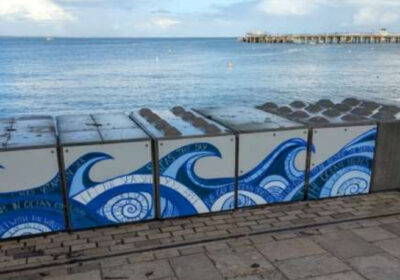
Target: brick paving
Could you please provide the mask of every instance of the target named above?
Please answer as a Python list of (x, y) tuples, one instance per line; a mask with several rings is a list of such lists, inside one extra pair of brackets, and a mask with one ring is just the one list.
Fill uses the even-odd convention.
[(343, 280), (350, 279), (400, 279), (400, 192), (388, 192), (364, 196), (340, 198), (320, 201), (270, 206), (224, 213), (215, 215), (145, 223), (77, 232), (71, 234), (61, 233), (40, 237), (0, 242), (0, 279), (43, 279), (47, 280), (64, 279), (76, 280), (171, 279), (283, 279)]

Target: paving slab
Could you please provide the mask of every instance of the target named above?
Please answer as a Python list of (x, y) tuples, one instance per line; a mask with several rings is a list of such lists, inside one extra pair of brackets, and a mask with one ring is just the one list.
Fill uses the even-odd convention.
[(396, 257), (400, 258), (400, 238), (395, 238), (397, 239), (393, 239), (385, 240), (374, 243), (375, 245), (388, 253)]
[(326, 250), (335, 256), (339, 258), (344, 259), (356, 257), (361, 256), (365, 256), (377, 254), (382, 252), (381, 249), (369, 243), (365, 240), (355, 234), (351, 231), (340, 231), (336, 232), (332, 232), (328, 233), (318, 236), (312, 237), (314, 241)]
[(125, 257), (121, 258), (109, 259), (103, 261), (100, 263), (101, 267), (106, 268), (111, 267), (115, 267), (128, 264), (128, 259)]
[(226, 280), (260, 280), (265, 279), (261, 277), (263, 276), (257, 275), (251, 275), (249, 276), (237, 277), (233, 278), (229, 278)]
[(93, 270), (95, 271), (91, 271), (73, 274), (67, 275), (65, 275), (61, 277), (60, 276), (44, 277), (43, 280), (87, 280), (102, 280), (100, 271), (98, 270)]
[(123, 265), (111, 268), (109, 267), (102, 269), (104, 279), (107, 280), (115, 279), (132, 280), (151, 279), (155, 279), (171, 277), (176, 277), (172, 269), (167, 260), (159, 260), (151, 262), (145, 262), (134, 264)]
[(243, 276), (231, 278), (227, 278), (227, 280), (288, 280), (288, 278), (286, 277), (280, 272), (276, 270), (272, 270), (274, 271), (268, 271), (261, 275), (253, 275)]
[(190, 255), (195, 254), (202, 253), (206, 250), (205, 249), (201, 243), (200, 245), (186, 246), (179, 249), (181, 255)]
[(265, 280), (287, 280), (289, 279), (280, 272), (276, 270), (273, 271), (270, 271), (266, 272), (262, 275), (262, 279)]
[(136, 263), (147, 262), (151, 261), (155, 259), (154, 253), (150, 251), (151, 252), (148, 252), (140, 253), (129, 256), (128, 261), (129, 259), (129, 263), (133, 264)]
[[(30, 275), (26, 276), (17, 277), (9, 278), (5, 278), (3, 279), (10, 280), (42, 280), (44, 279), (39, 276), (41, 275)], [(58, 279), (60, 279), (59, 277)]]
[(311, 277), (324, 275), (346, 271), (351, 269), (344, 263), (338, 259), (333, 256), (328, 254), (322, 255), (317, 255), (285, 260), (275, 262), (275, 264), (279, 269), (282, 272), (290, 279), (293, 280)]
[(313, 255), (321, 255), (327, 252), (317, 244), (310, 239), (306, 238), (295, 238), (281, 241), (275, 241), (262, 244), (256, 244), (256, 246), (262, 254), (272, 261), (277, 261), (286, 259), (303, 257)]
[(390, 224), (397, 223), (400, 221), (395, 217), (385, 217), (381, 218), (378, 218), (377, 221), (381, 224)]
[(341, 273), (335, 274), (322, 276), (310, 278), (306, 279), (308, 280), (365, 280), (367, 279), (354, 272), (343, 272), (345, 273)]
[(283, 231), (285, 232), (281, 232), (272, 234), (273, 238), (276, 240), (282, 240), (291, 239), (299, 237), (297, 233), (294, 231)]
[(380, 227), (367, 227), (365, 228), (355, 229), (351, 231), (353, 232), (367, 241), (371, 242), (388, 239), (392, 239), (397, 237), (398, 236), (385, 229)]
[[(100, 269), (107, 274), (108, 280), (145, 279), (205, 279), (204, 274), (214, 279), (229, 278), (288, 280), (287, 276), (278, 270), (269, 270), (265, 262), (284, 265), (301, 261), (306, 262), (309, 257), (320, 257), (315, 261), (309, 263), (301, 274), (329, 280), (337, 274), (351, 279), (359, 271), (332, 272), (326, 271), (328, 266), (314, 267), (315, 263), (324, 263), (325, 256), (335, 257), (346, 263), (350, 259), (381, 254), (392, 257), (392, 261), (400, 262), (400, 192), (390, 192), (358, 197), (349, 197), (320, 201), (299, 203), (288, 205), (271, 205), (266, 207), (243, 210), (222, 215), (196, 217), (160, 222), (153, 222), (77, 232), (72, 234), (60, 233), (44, 237), (0, 242), (0, 279), (15, 280), (41, 280), (45, 277), (53, 276), (57, 279), (64, 279), (66, 275), (77, 275)], [(302, 215), (306, 218), (312, 218), (319, 222), (317, 227), (313, 222), (300, 228), (292, 228), (297, 215)], [(257, 259), (260, 254), (264, 262), (254, 262), (249, 255), (239, 253), (242, 248), (254, 251)], [(215, 262), (214, 253), (225, 249), (224, 261)], [(348, 221), (342, 214), (350, 211), (354, 220)], [(177, 265), (181, 278), (176, 274), (171, 264)], [(71, 246), (75, 246), (79, 251), (70, 253)], [(385, 217), (377, 217), (377, 213), (383, 214)], [(224, 275), (237, 275), (228, 278)], [(264, 228), (264, 222), (270, 226)], [(321, 223), (333, 223), (322, 226)], [(45, 266), (51, 266), (51, 271)]]
[(267, 260), (256, 250), (252, 247), (240, 247), (242, 248), (223, 250), (209, 252), (208, 255), (222, 275), (222, 276), (230, 278), (256, 274), (259, 275), (265, 273), (266, 271), (275, 270), (271, 263)]
[(363, 220), (358, 222), (361, 226), (366, 227), (375, 227), (380, 225), (380, 222), (376, 220)]
[(398, 236), (400, 236), (400, 224), (399, 222), (397, 223), (391, 223), (383, 225), (382, 224), (382, 228), (383, 228), (397, 235)]
[(275, 241), (272, 236), (273, 235), (267, 234), (260, 234), (258, 235), (250, 236), (249, 238), (253, 243), (254, 244), (262, 244), (270, 242)]
[(193, 255), (189, 255), (171, 259), (170, 262), (177, 276), (181, 280), (205, 280), (203, 279), (212, 280), (222, 280), (223, 278), (218, 271), (209, 258), (204, 254), (197, 254)]
[(352, 267), (356, 268), (363, 276), (370, 280), (396, 280), (400, 279), (400, 264), (399, 260), (393, 257), (386, 254), (379, 254), (370, 256), (354, 258), (349, 261)]

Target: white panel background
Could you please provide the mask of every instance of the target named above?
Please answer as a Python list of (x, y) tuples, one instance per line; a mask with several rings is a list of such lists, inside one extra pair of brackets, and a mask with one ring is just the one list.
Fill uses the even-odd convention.
[(330, 158), (350, 142), (364, 133), (376, 127), (377, 126), (372, 125), (368, 126), (361, 126), (345, 127), (323, 128), (313, 129), (313, 144), (316, 150), (315, 153), (312, 153), (311, 160), (311, 168), (315, 167)]
[(66, 169), (74, 162), (81, 157), (89, 153), (98, 152), (107, 154), (113, 157), (115, 159), (101, 161), (94, 165), (90, 173), (90, 178), (94, 181), (100, 182), (133, 172), (138, 169), (151, 162), (151, 142), (149, 141), (116, 143), (111, 144), (91, 145), (81, 146), (65, 147), (63, 148), (64, 162), (64, 166)]
[(195, 171), (197, 175), (203, 178), (220, 178), (235, 177), (235, 137), (233, 136), (208, 137), (171, 140), (160, 141), (158, 145), (159, 153), (159, 159), (161, 159), (169, 153), (186, 145), (198, 143), (208, 143), (213, 145), (219, 150), (222, 155), (222, 159), (217, 157), (208, 157), (198, 160), (195, 167)]
[(5, 168), (0, 170), (0, 193), (32, 189), (43, 185), (47, 183), (52, 179), (53, 179), (59, 170), (56, 148), (47, 148), (45, 149), (36, 149), (26, 150), (8, 151), (0, 152), (0, 164)]
[[(254, 168), (278, 147), (282, 143), (292, 138), (300, 138), (307, 142), (308, 132), (305, 128), (300, 130), (294, 130), (270, 132), (266, 132), (246, 134), (239, 135), (239, 175), (242, 175), (250, 171)], [(306, 150), (300, 153), (296, 159), (296, 165), (299, 170), (305, 170), (306, 162)]]

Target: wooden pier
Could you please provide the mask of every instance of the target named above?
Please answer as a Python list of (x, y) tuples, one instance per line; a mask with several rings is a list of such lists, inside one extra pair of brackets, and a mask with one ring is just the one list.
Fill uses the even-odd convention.
[(287, 43), (310, 44), (400, 44), (400, 34), (394, 34), (388, 33), (384, 28), (378, 33), (349, 33), (343, 34), (339, 33), (327, 34), (289, 34), (277, 35), (258, 33), (247, 33), (246, 36), (239, 38), (239, 41), (249, 43)]

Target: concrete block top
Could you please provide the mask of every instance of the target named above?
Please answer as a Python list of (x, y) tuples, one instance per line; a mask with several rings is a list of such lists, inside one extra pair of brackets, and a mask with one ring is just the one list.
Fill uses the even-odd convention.
[(9, 119), (4, 119), (0, 120), (0, 150), (27, 149), (31, 148), (52, 147), (56, 146), (57, 140), (54, 121), (52, 117), (48, 116), (24, 116), (26, 117), (21, 117)]
[(126, 115), (120, 113), (110, 114), (73, 115), (57, 116), (57, 125), (59, 134), (60, 144), (63, 145), (93, 144), (144, 140), (150, 138), (141, 128)]
[(371, 101), (364, 101), (353, 98), (348, 98), (339, 103), (335, 103), (328, 99), (322, 99), (315, 103), (307, 103), (300, 101), (295, 101), (288, 105), (280, 106), (274, 103), (269, 102), (257, 107), (262, 110), (314, 127), (333, 126), (331, 125), (343, 126), (364, 125), (382, 122), (394, 121), (400, 119), (400, 108), (394, 105), (386, 105)]
[(253, 108), (247, 107), (208, 107), (204, 108), (194, 109), (207, 117), (220, 123), (239, 133), (262, 131), (273, 131), (287, 129), (304, 128), (304, 124), (292, 121), (274, 114)]
[(156, 139), (179, 138), (184, 137), (207, 136), (215, 136), (219, 135), (232, 134), (229, 129), (213, 121), (206, 118), (200, 114), (192, 110), (186, 109), (182, 107), (175, 107), (170, 110), (151, 110), (146, 108), (132, 112), (130, 117), (137, 122), (151, 135)]

